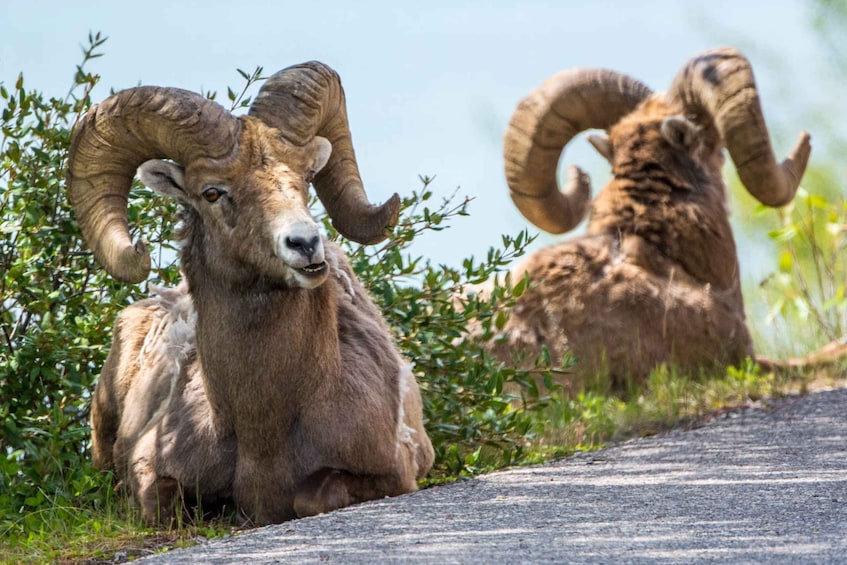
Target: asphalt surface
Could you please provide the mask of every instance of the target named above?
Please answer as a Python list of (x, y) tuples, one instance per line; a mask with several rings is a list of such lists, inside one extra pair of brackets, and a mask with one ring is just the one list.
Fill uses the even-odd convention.
[(174, 550), (142, 560), (145, 565), (156, 563), (593, 563), (847, 563), (847, 388), (779, 400), (766, 407), (727, 413), (696, 429), (640, 439), (540, 466), (515, 468), (394, 498), (371, 502), (324, 515), (253, 530), (183, 550)]

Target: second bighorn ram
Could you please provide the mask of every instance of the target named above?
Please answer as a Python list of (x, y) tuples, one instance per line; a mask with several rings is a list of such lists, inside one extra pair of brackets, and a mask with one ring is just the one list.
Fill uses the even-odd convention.
[(136, 283), (147, 278), (151, 260), (143, 242), (132, 243), (128, 229), (127, 200), (134, 173), (157, 192), (179, 199), (184, 206), (180, 255), (184, 284), (126, 308), (116, 321), (114, 341), (92, 398), (92, 448), (95, 465), (111, 469), (129, 487), (149, 521), (168, 518), (179, 495), (200, 502), (232, 500), (251, 523), (268, 523), (323, 512), (365, 500), (411, 492), (433, 463), (433, 449), (423, 426), (421, 394), (408, 364), (401, 356), (384, 321), (338, 247), (323, 238), (307, 206), (310, 181), (341, 235), (362, 243), (378, 242), (398, 219), (399, 199), (396, 195), (382, 206), (370, 206), (362, 186), (348, 129), (344, 94), (336, 72), (315, 61), (280, 71), (263, 85), (247, 116), (237, 117), (198, 94), (173, 88), (139, 87), (119, 92), (91, 109), (75, 130), (69, 159), (68, 194), (84, 235), (97, 260), (117, 279)]
[[(754, 352), (746, 324), (736, 248), (728, 218), (726, 187), (721, 173), (724, 147), (728, 150), (742, 183), (757, 200), (770, 207), (790, 203), (801, 180), (810, 154), (809, 134), (802, 132), (786, 160), (778, 164), (773, 152), (749, 61), (732, 48), (718, 48), (693, 57), (677, 74), (667, 94), (659, 94), (626, 75), (607, 70), (579, 69), (556, 74), (522, 101), (513, 114), (504, 142), (506, 176), (513, 200), (526, 219), (547, 232), (562, 233), (573, 229), (591, 209), (586, 235), (538, 251), (513, 271), (513, 280), (527, 273), (532, 283), (514, 309), (504, 331), (509, 333), (496, 352), (507, 361), (516, 349), (534, 355), (545, 346), (557, 359), (570, 350), (578, 357), (577, 374), (585, 375), (604, 370), (617, 380), (643, 377), (663, 361), (686, 370), (717, 364), (737, 363)], [(562, 148), (578, 133), (591, 129), (606, 130), (607, 135), (588, 138), (611, 165), (613, 178), (591, 202), (588, 176), (577, 167), (570, 167), (568, 185), (560, 192), (555, 176)]]

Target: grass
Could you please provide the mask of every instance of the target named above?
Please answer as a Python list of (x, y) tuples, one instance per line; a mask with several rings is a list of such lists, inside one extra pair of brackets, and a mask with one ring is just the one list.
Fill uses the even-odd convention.
[(201, 519), (196, 515), (181, 519), (170, 528), (151, 528), (143, 522), (139, 512), (123, 492), (115, 493), (110, 475), (103, 474), (102, 479), (103, 504), (96, 508), (86, 505), (74, 507), (47, 504), (36, 512), (25, 515), (22, 519), (38, 525), (27, 529), (25, 537), (9, 536), (9, 532), (0, 532), (0, 563), (28, 563), (94, 564), (123, 562), (166, 550), (194, 545), (200, 540), (226, 536), (237, 529), (230, 515), (221, 514)]
[(727, 411), (754, 406), (766, 406), (770, 401), (790, 395), (801, 394), (847, 385), (847, 366), (834, 366), (803, 372), (764, 372), (751, 361), (746, 366), (696, 375), (686, 375), (664, 366), (655, 369), (645, 383), (620, 394), (606, 392), (607, 388), (601, 386), (583, 391), (554, 405), (549, 414), (549, 424), (543, 435), (533, 442), (533, 448), (539, 456), (527, 458), (530, 463), (541, 462), (550, 458), (569, 455), (576, 451), (598, 449), (610, 443), (654, 435), (676, 428), (694, 428)]
[[(801, 394), (824, 388), (847, 385), (847, 370), (839, 365), (813, 372), (787, 374), (765, 373), (751, 363), (744, 367), (695, 376), (683, 375), (666, 367), (657, 368), (644, 384), (620, 394), (609, 393), (602, 382), (569, 398), (553, 404), (547, 412), (543, 435), (527, 440), (525, 463), (539, 463), (571, 454), (577, 451), (598, 449), (609, 443), (657, 434), (676, 427), (695, 427), (728, 410), (759, 404), (791, 394)], [(1, 531), (0, 563), (81, 563), (90, 564), (123, 562), (158, 552), (192, 545), (204, 539), (217, 538), (234, 533), (239, 529), (230, 515), (220, 514), (212, 518), (201, 519), (196, 516), (181, 520), (168, 529), (150, 528), (143, 524), (137, 511), (123, 493), (113, 494), (109, 476), (104, 476), (102, 488), (103, 503), (98, 508), (47, 506), (30, 519), (42, 526), (27, 532), (26, 536), (11, 540)], [(476, 454), (472, 468), (482, 472), (504, 466), (497, 450), (486, 450)], [(448, 481), (450, 477), (427, 480), (424, 487), (433, 487)]]

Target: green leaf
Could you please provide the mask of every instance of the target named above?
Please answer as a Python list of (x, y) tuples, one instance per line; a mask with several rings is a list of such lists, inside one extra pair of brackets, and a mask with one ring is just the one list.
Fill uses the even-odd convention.
[(798, 235), (799, 231), (796, 225), (790, 224), (779, 229), (768, 232), (768, 237), (777, 242), (783, 243), (792, 240)]
[(789, 273), (792, 271), (794, 264), (794, 259), (792, 254), (788, 251), (783, 251), (779, 257), (779, 261), (778, 266), (780, 271), (784, 273)]

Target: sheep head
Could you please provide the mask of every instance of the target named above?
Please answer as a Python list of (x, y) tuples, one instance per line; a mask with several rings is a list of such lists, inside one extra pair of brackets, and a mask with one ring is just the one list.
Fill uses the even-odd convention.
[(169, 161), (151, 160), (142, 164), (138, 171), (141, 181), (156, 192), (180, 200), (194, 220), (186, 223), (186, 229), (198, 229), (190, 226), (202, 226), (203, 262), (215, 279), (241, 285), (258, 276), (267, 281), (277, 281), (286, 287), (313, 288), (325, 281), (328, 271), (319, 226), (308, 211), (308, 183), (325, 165), (331, 154), (331, 145), (324, 137), (316, 136), (303, 146), (293, 145), (279, 136), (276, 130), (253, 118), (247, 117), (243, 120), (238, 152), (223, 161), (203, 159), (184, 167)]
[[(277, 268), (258, 258), (263, 267), (291, 282), (310, 286), (320, 279), (321, 256), (312, 244), (317, 229), (306, 208), (305, 188), (313, 173), (325, 170), (314, 178), (315, 190), (341, 235), (362, 243), (373, 243), (383, 240), (399, 215), (399, 198), (396, 194), (382, 206), (372, 206), (367, 200), (358, 172), (346, 117), (346, 105), (338, 74), (321, 63), (312, 62), (282, 70), (269, 79), (258, 94), (248, 116), (236, 117), (217, 104), (193, 92), (173, 88), (139, 87), (121, 91), (91, 109), (75, 128), (69, 156), (67, 192), (83, 234), (99, 262), (117, 279), (137, 283), (147, 278), (151, 261), (144, 242), (131, 243), (127, 219), (127, 202), (131, 183), (137, 168), (149, 160), (168, 159), (172, 164), (162, 162), (145, 164), (141, 169), (146, 181), (161, 192), (178, 197), (202, 217), (206, 227), (219, 226), (232, 236), (231, 247), (248, 245), (235, 240), (245, 234), (260, 238), (247, 226), (263, 219), (265, 245), (250, 252), (254, 254), (274, 249), (276, 257), (291, 263)], [(244, 215), (262, 208), (262, 216)]]
[(792, 199), (802, 177), (810, 152), (809, 135), (803, 131), (785, 161), (778, 165), (772, 151), (749, 61), (734, 48), (720, 48), (707, 51), (691, 59), (677, 75), (667, 95), (654, 94), (645, 86), (629, 77), (608, 70), (580, 69), (565, 71), (551, 78), (522, 101), (514, 112), (504, 140), (506, 175), (512, 197), (522, 214), (537, 227), (553, 233), (562, 233), (574, 228), (584, 217), (590, 200), (590, 187), (587, 175), (577, 167), (571, 167), (568, 185), (560, 192), (555, 176), (559, 158), (566, 144), (577, 134), (588, 129), (606, 129), (609, 136), (593, 136), (589, 140), (610, 162), (614, 168), (637, 162), (642, 155), (649, 154), (651, 159), (641, 159), (641, 163), (667, 159), (667, 170), (686, 176), (720, 174), (723, 146), (727, 148), (745, 188), (762, 203), (771, 206), (784, 205)]

